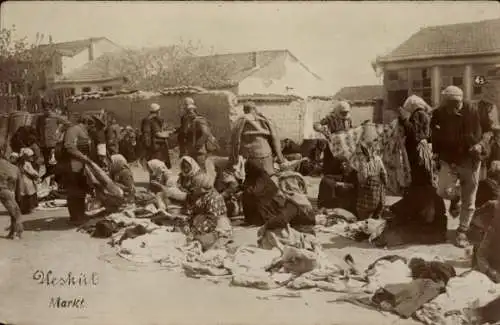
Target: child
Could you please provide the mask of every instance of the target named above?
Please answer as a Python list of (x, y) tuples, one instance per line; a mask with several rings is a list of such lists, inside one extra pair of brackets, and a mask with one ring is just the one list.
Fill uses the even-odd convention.
[(33, 167), (32, 163), (34, 159), (34, 151), (28, 148), (21, 149), (20, 157), (18, 161), (18, 165), (21, 172), (21, 179), (17, 197), (18, 204), (21, 210), (21, 214), (28, 214), (32, 212), (34, 208), (38, 207), (37, 188), (36, 184), (39, 179), (39, 174)]
[(219, 193), (223, 196), (228, 210), (228, 216), (231, 220), (243, 213), (242, 208), (241, 197), (243, 182), (245, 178), (244, 171), (244, 160), (242, 156), (239, 156), (236, 164), (228, 166), (217, 174), (215, 183), (215, 187)]
[(358, 178), (358, 195), (356, 204), (357, 216), (359, 220), (364, 220), (370, 218), (379, 218), (383, 211), (385, 203), (385, 191), (387, 183), (387, 173), (381, 158), (376, 151), (376, 128), (372, 125), (368, 124), (364, 126), (362, 139), (357, 152), (354, 157), (353, 166), (356, 169)]

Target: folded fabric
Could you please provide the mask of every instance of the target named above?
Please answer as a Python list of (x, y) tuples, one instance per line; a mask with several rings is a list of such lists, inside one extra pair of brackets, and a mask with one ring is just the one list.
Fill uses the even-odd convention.
[(438, 283), (428, 279), (418, 279), (406, 284), (391, 284), (386, 286), (375, 293), (372, 299), (377, 304), (387, 303), (393, 307), (393, 311), (399, 315), (405, 318), (409, 317), (426, 303), (433, 299), (443, 292), (446, 286), (442, 282)]

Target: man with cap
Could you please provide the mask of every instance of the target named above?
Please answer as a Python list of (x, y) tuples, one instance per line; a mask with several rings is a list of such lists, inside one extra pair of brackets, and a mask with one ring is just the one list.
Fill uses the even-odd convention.
[(460, 217), (455, 244), (459, 247), (465, 247), (469, 245), (467, 234), (472, 217), (475, 211), (475, 203), (480, 174), (481, 160), (488, 147), (492, 137), (492, 129), (496, 127), (497, 118), (490, 114), (482, 115), (476, 105), (464, 100), (462, 90), (455, 86), (447, 86), (442, 93), (442, 103), (433, 113), (431, 121), (431, 127), (433, 151), (439, 161), (440, 168), (438, 178), (438, 194), (444, 198), (451, 198), (454, 185), (459, 181), (460, 187), (460, 196), (462, 203), (460, 211)]
[(91, 122), (88, 127), (88, 133), (92, 142), (91, 151), (91, 159), (102, 168), (107, 169), (108, 165), (107, 156), (106, 138), (106, 134), (105, 130), (106, 128), (106, 123), (101, 115), (91, 115)]
[(232, 146), (231, 159), (233, 166), (238, 160), (239, 155), (256, 164), (266, 171), (270, 175), (275, 175), (275, 170), (274, 163), (275, 157), (279, 164), (283, 164), (285, 159), (282, 153), (280, 140), (274, 125), (271, 121), (258, 111), (254, 102), (246, 102), (243, 107), (244, 113), (235, 123), (232, 133)]
[(43, 114), (37, 119), (35, 127), (41, 151), (43, 156), (46, 171), (44, 178), (54, 174), (54, 165), (51, 161), (55, 154), (55, 148), (58, 141), (58, 130), (61, 124), (63, 124), (63, 118), (54, 112), (52, 106), (46, 103), (43, 105)]
[[(350, 114), (351, 108), (350, 104), (346, 101), (340, 101), (335, 105), (333, 110), (328, 115), (318, 122), (313, 125), (314, 130), (323, 134), (331, 134), (352, 129), (352, 122)], [(343, 171), (341, 167), (342, 163), (340, 159), (334, 158), (328, 145), (323, 152), (323, 175), (341, 175)]]
[(187, 155), (196, 160), (196, 161), (203, 170), (215, 178), (215, 168), (211, 160), (207, 159), (210, 154), (218, 149), (218, 144), (212, 133), (209, 123), (206, 118), (201, 115), (197, 112), (197, 107), (193, 99), (187, 96), (184, 100), (182, 108), (181, 125), (178, 135), (178, 138), (181, 156)]
[(141, 129), (146, 157), (147, 160), (158, 159), (164, 162), (167, 167), (171, 168), (168, 143), (168, 135), (164, 131), (166, 126), (164, 121), (160, 116), (160, 105), (156, 103), (152, 103), (150, 106), (149, 116), (142, 120)]

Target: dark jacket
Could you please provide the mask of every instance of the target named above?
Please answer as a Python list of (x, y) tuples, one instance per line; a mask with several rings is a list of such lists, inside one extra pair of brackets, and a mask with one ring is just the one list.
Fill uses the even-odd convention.
[(495, 118), (491, 112), (487, 114), (480, 114), (478, 107), (464, 100), (462, 110), (458, 113), (452, 112), (445, 107), (440, 107), (434, 110), (431, 121), (431, 125), (433, 152), (437, 154), (440, 159), (448, 163), (459, 163), (468, 158), (473, 158), (478, 159), (481, 157), (472, 157), (470, 150), (475, 144), (480, 144), (485, 152), (492, 137), (492, 128), (495, 124)]
[(150, 116), (143, 119), (141, 128), (141, 132), (143, 136), (144, 146), (145, 144), (146, 149), (152, 150), (156, 150), (160, 147), (160, 143), (157, 138), (156, 134), (162, 131), (164, 126), (164, 121), (160, 118), (156, 116)]
[(45, 148), (54, 148), (58, 142), (57, 132), (61, 119), (62, 118), (53, 113), (43, 115), (37, 120), (36, 127), (40, 147)]
[(210, 136), (211, 136), (211, 131), (207, 120), (199, 115), (186, 115), (181, 118), (181, 126), (178, 137), (181, 156), (184, 155), (190, 155), (192, 156), (206, 154), (208, 151), (206, 146)]

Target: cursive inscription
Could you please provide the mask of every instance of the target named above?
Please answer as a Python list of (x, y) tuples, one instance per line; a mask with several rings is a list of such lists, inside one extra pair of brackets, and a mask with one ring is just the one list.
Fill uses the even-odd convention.
[(60, 297), (53, 297), (50, 299), (49, 306), (51, 308), (77, 308), (75, 309), (85, 308), (85, 299), (83, 298), (63, 299)]
[(98, 286), (98, 275), (95, 271), (89, 274), (85, 273), (74, 273), (70, 272), (60, 275), (55, 274), (52, 270), (44, 271), (40, 270), (36, 270), (33, 274), (33, 280), (37, 281), (41, 285), (52, 287), (81, 287)]

